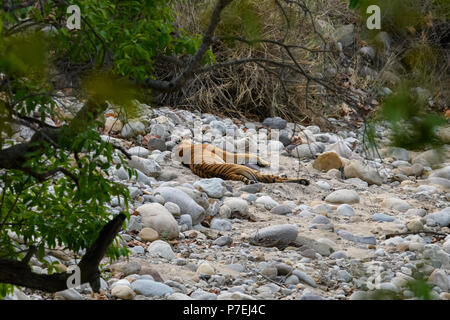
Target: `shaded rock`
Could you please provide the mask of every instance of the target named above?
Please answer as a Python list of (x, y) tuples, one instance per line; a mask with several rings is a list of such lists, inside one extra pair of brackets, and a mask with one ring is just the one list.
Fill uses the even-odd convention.
[(286, 246), (290, 243), (296, 240), (298, 232), (298, 228), (294, 225), (288, 224), (282, 225), (276, 225), (263, 228), (258, 230), (249, 240), (251, 244), (259, 246), (264, 246), (268, 247), (275, 246)]
[(277, 129), (282, 130), (280, 129), (285, 129), (287, 125), (287, 121), (282, 119), (278, 117), (274, 117), (276, 118), (267, 118), (263, 121), (263, 125), (268, 127), (272, 129)]
[(302, 246), (309, 248), (317, 252), (323, 256), (328, 256), (334, 251), (332, 247), (329, 245), (325, 243), (321, 243), (313, 239), (306, 237), (298, 235), (295, 241), (296, 244)]
[(150, 138), (147, 143), (147, 146), (150, 151), (158, 150), (162, 152), (167, 150), (167, 146), (164, 139), (158, 138), (152, 137), (154, 138)]
[(355, 34), (354, 33), (354, 25), (352, 24), (347, 24), (349, 25), (344, 25), (337, 28), (333, 36), (336, 41), (341, 43), (344, 48), (352, 46), (354, 43)]

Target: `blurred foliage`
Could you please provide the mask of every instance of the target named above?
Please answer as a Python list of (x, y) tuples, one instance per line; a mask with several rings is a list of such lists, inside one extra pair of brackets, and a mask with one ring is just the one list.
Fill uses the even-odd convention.
[[(401, 80), (395, 87), (391, 88), (394, 92), (383, 100), (381, 109), (376, 112), (373, 121), (388, 121), (392, 130), (391, 143), (395, 146), (413, 150), (420, 150), (426, 148), (438, 148), (443, 145), (436, 133), (438, 128), (448, 123), (440, 110), (433, 108), (429, 100), (438, 97), (445, 89), (448, 69), (441, 67), (446, 65), (446, 53), (440, 42), (440, 35), (432, 29), (438, 24), (448, 18), (450, 6), (448, 1), (422, 0), (404, 0), (400, 1), (382, 0), (350, 0), (350, 8), (358, 9), (363, 19), (363, 25), (368, 17), (366, 10), (369, 5), (378, 5), (381, 10), (381, 20), (382, 31), (388, 32), (394, 39), (399, 39), (402, 43), (402, 51), (399, 57), (401, 65), (396, 67), (397, 73)], [(378, 49), (381, 54), (385, 48), (377, 37), (381, 30), (369, 30), (363, 27), (363, 31), (367, 32), (367, 40), (369, 44)], [(371, 130), (366, 132), (368, 140), (371, 144), (376, 143)]]
[[(138, 89), (137, 84), (152, 75), (155, 59), (159, 55), (193, 54), (201, 42), (200, 35), (191, 35), (175, 28), (171, 1), (161, 0), (110, 1), (96, 0), (70, 1), (81, 8), (81, 29), (69, 31), (66, 27), (67, 15), (65, 2), (49, 0), (41, 8), (38, 2), (30, 6), (7, 12), (0, 10), (0, 146), (5, 146), (17, 128), (12, 119), (27, 117), (39, 112), (41, 122), (58, 115), (53, 97), (55, 93), (53, 76), (60, 74), (69, 77), (71, 72), (81, 79), (80, 98), (96, 107), (85, 111), (93, 116), (64, 123), (58, 141), (44, 142), (27, 154), (25, 166), (36, 174), (44, 174), (58, 168), (64, 168), (71, 175), (55, 174), (44, 182), (20, 170), (0, 170), (0, 259), (23, 259), (24, 253), (31, 246), (38, 248), (37, 258), (43, 261), (46, 250), (61, 247), (80, 255), (93, 243), (102, 228), (112, 217), (109, 204), (113, 198), (118, 198), (124, 213), (128, 216), (129, 191), (126, 187), (110, 181), (108, 176), (115, 152), (112, 145), (102, 140), (97, 129), (102, 123), (95, 121), (106, 102), (119, 106), (129, 113), (133, 113), (136, 106), (134, 101), (146, 92)], [(116, 239), (115, 244), (108, 249), (107, 256), (112, 259), (128, 254), (127, 248), (120, 246)], [(0, 284), (0, 297), (12, 292), (13, 285)], [(131, 177), (136, 172), (128, 168), (121, 154), (116, 169), (125, 167)], [(14, 0), (6, 4), (13, 6), (22, 2)], [(50, 265), (46, 267), (51, 274), (56, 269)]]
[[(264, 18), (260, 16), (260, 10), (258, 10), (258, 6), (262, 5), (260, 2), (252, 0), (235, 0), (222, 11), (221, 18), (221, 22), (217, 29), (217, 34), (225, 38), (230, 38), (239, 37), (244, 38), (250, 41), (257, 40), (262, 38), (263, 24), (262, 19)], [(216, 1), (206, 1), (202, 12), (200, 15), (200, 22), (205, 29), (209, 22), (209, 18), (214, 7)], [(228, 45), (233, 46), (234, 41), (227, 41)]]

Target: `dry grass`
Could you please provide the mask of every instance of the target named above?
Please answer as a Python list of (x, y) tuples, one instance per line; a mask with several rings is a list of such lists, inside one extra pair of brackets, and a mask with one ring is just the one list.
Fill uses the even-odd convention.
[[(264, 63), (248, 63), (219, 69), (203, 74), (199, 74), (179, 92), (159, 95), (157, 99), (158, 103), (174, 107), (192, 109), (208, 113), (220, 114), (236, 118), (261, 119), (270, 116), (278, 116), (303, 123), (316, 123), (325, 125), (324, 118), (333, 115), (333, 108), (340, 102), (313, 81), (309, 81), (299, 73), (288, 69)], [(269, 39), (291, 45), (302, 46), (312, 50), (334, 50), (328, 43), (334, 24), (348, 23), (354, 17), (348, 10), (346, 4), (339, 0), (305, 1), (312, 14), (304, 11), (300, 6), (293, 4), (287, 6), (284, 1), (279, 1), (283, 7), (283, 12), (274, 0), (242, 0), (236, 2), (237, 8), (232, 8), (223, 15), (222, 23), (215, 34), (245, 38), (254, 37), (261, 39)], [(251, 57), (271, 60), (282, 63), (292, 64), (292, 60), (281, 46), (271, 43), (258, 43), (251, 45), (241, 42), (224, 41), (216, 42), (212, 49), (217, 62), (237, 60)], [(208, 21), (210, 6), (215, 1), (177, 0), (176, 4), (177, 22), (179, 26), (191, 33), (201, 33), (205, 28)], [(291, 53), (308, 75), (315, 76), (319, 71), (322, 75), (326, 66), (336, 66), (335, 55), (331, 52), (313, 52), (299, 48), (291, 48)], [(232, 10), (243, 12), (250, 10), (255, 11), (251, 25), (246, 28), (245, 14), (236, 14)], [(164, 64), (158, 69), (159, 77), (171, 77), (173, 71)]]

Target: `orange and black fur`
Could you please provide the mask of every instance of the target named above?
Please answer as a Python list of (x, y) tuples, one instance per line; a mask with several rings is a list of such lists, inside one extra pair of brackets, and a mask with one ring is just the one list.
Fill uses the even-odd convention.
[(207, 144), (193, 144), (187, 141), (184, 141), (177, 147), (175, 155), (181, 159), (182, 164), (190, 168), (193, 173), (203, 178), (221, 178), (225, 180), (231, 180), (242, 181), (247, 184), (253, 184), (258, 182), (267, 183), (279, 183), (284, 182), (293, 183), (297, 183), (308, 186), (311, 183), (305, 179), (291, 179), (274, 175), (261, 173), (242, 164), (255, 163), (262, 167), (269, 166), (268, 162), (254, 155), (248, 154), (240, 154), (230, 153), (217, 147)]

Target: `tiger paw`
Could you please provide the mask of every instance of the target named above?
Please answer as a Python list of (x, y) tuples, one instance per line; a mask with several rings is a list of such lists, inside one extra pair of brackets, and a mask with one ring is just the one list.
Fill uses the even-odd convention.
[(258, 158), (257, 164), (259, 165), (257, 166), (264, 167), (270, 167), (271, 164), (269, 164), (271, 163), (261, 158)]

